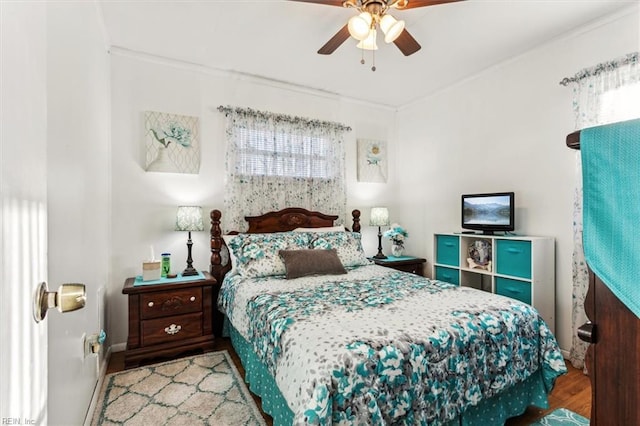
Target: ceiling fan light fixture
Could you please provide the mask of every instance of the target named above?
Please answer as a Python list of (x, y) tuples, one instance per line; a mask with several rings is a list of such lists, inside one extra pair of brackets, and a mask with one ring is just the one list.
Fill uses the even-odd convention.
[(358, 48), (365, 50), (378, 50), (378, 47), (376, 43), (377, 32), (375, 29), (371, 29), (368, 34), (368, 35), (365, 39), (360, 41), (357, 45)]
[(363, 12), (358, 15), (351, 17), (348, 22), (348, 30), (350, 35), (357, 40), (361, 41), (367, 38), (371, 29), (372, 25), (373, 18), (371, 14), (367, 12)]
[(401, 34), (405, 27), (405, 22), (402, 20), (398, 21), (392, 16), (386, 13), (380, 20), (380, 27), (385, 35), (385, 42), (390, 43), (396, 40)]

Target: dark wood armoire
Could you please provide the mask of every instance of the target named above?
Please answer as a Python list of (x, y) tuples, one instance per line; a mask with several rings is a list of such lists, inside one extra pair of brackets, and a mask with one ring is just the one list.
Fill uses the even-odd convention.
[[(618, 425), (623, 426), (640, 425), (640, 319), (617, 298), (602, 280), (589, 269), (589, 288), (585, 302), (585, 309), (589, 322), (581, 327), (578, 332), (579, 337), (590, 344), (586, 359), (586, 364), (592, 387), (591, 425), (608, 426)], [(574, 149), (580, 149), (580, 132), (574, 132), (567, 137), (567, 145)], [(638, 277), (638, 285), (640, 288), (640, 277)]]

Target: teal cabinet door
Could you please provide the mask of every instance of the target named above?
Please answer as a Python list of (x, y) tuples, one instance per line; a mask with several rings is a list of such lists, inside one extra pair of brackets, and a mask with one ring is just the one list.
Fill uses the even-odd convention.
[(501, 274), (530, 279), (532, 275), (531, 252), (531, 241), (505, 240), (497, 240), (496, 273)]
[(447, 282), (454, 284), (459, 285), (459, 270), (457, 269), (438, 266), (435, 267), (436, 275), (436, 280)]
[(459, 267), (460, 249), (460, 244), (459, 237), (448, 235), (436, 235), (436, 263)]
[(531, 305), (532, 301), (531, 292), (531, 283), (529, 282), (497, 277), (496, 280), (496, 293), (505, 296), (512, 298)]

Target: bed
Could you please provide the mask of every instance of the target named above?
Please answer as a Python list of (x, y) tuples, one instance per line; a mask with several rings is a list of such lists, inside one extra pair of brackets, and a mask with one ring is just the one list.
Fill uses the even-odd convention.
[(222, 282), (217, 307), (224, 315), (225, 330), (243, 364), (250, 389), (261, 397), (263, 410), (273, 417), (274, 425), (309, 424), (346, 424), (500, 425), (508, 418), (520, 414), (530, 405), (548, 408), (547, 398), (557, 378), (567, 371), (555, 338), (534, 308), (512, 299), (375, 265), (365, 257), (360, 240), (360, 212), (354, 209), (352, 232), (333, 224), (338, 217), (298, 208), (291, 208), (247, 218), (248, 231), (223, 236), (220, 210), (211, 211), (211, 274)]

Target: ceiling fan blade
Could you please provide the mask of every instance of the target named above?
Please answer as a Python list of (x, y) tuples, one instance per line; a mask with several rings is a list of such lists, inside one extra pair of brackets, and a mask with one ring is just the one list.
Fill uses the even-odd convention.
[(405, 29), (400, 35), (394, 42), (394, 43), (401, 51), (406, 57), (416, 52), (421, 49), (420, 45), (410, 33)]
[(318, 50), (318, 54), (328, 55), (332, 53), (343, 43), (347, 40), (350, 36), (348, 28), (348, 24), (346, 24), (324, 45)]
[(332, 6), (336, 6), (343, 7), (343, 0), (288, 0), (291, 1), (302, 2), (309, 3), (313, 3)]
[(447, 3), (459, 2), (464, 0), (409, 0), (407, 6), (397, 9), (402, 10), (430, 6)]

